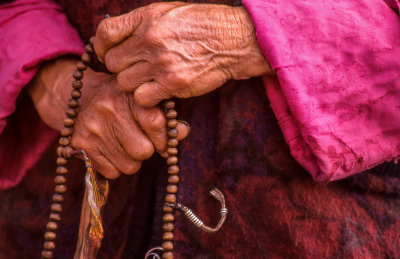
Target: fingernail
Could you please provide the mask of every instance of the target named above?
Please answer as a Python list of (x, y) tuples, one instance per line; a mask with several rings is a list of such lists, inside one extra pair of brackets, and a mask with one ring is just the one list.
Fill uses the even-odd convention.
[(190, 133), (191, 129), (191, 127), (188, 122), (181, 120), (179, 120), (177, 121), (186, 125), (188, 129), (188, 133)]

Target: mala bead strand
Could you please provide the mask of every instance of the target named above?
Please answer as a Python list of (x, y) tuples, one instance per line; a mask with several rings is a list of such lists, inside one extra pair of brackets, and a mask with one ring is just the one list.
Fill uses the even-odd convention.
[[(178, 123), (176, 119), (177, 115), (175, 108), (175, 102), (169, 99), (164, 105), (166, 112), (168, 130), (167, 133), (168, 137), (167, 150), (168, 156), (167, 161), (169, 178), (168, 176), (168, 184), (166, 189), (167, 193), (165, 197), (165, 203), (176, 203), (176, 194), (178, 191), (178, 187), (179, 179), (178, 175), (179, 171), (178, 160), (178, 142), (177, 138), (178, 132), (176, 128)], [(174, 258), (172, 253), (173, 249), (173, 243), (174, 233), (173, 235), (175, 217), (174, 216), (174, 209), (168, 206), (164, 206), (163, 209), (164, 214), (163, 219), (163, 233), (162, 237), (163, 241), (162, 245), (163, 253), (162, 258), (166, 259), (170, 259)]]
[(49, 218), (49, 220), (46, 226), (46, 231), (44, 236), (45, 240), (43, 245), (44, 249), (42, 252), (42, 258), (48, 259), (53, 257), (53, 251), (55, 248), (56, 232), (58, 228), (58, 224), (61, 220), (62, 204), (64, 200), (63, 194), (67, 191), (66, 182), (66, 175), (68, 172), (67, 166), (68, 160), (72, 155), (73, 150), (70, 146), (75, 123), (75, 118), (77, 117), (78, 113), (77, 109), (79, 105), (78, 101), (82, 95), (81, 89), (83, 85), (81, 80), (84, 76), (83, 72), (91, 62), (91, 58), (90, 54), (93, 53), (93, 39), (91, 39), (91, 43), (86, 46), (85, 51), (77, 65), (77, 69), (73, 73), (74, 80), (72, 84), (71, 98), (68, 102), (68, 107), (66, 111), (66, 117), (63, 122), (64, 126), (60, 131), (59, 146), (57, 149), (57, 165), (55, 181), (55, 192), (52, 198), (52, 203), (50, 207), (51, 212)]

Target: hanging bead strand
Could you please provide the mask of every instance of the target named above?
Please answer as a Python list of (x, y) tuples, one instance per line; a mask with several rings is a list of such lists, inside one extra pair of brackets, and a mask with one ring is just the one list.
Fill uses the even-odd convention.
[(73, 132), (76, 118), (78, 114), (77, 109), (79, 105), (78, 101), (82, 94), (81, 89), (83, 85), (81, 80), (84, 74), (83, 73), (87, 68), (91, 61), (91, 57), (90, 54), (93, 53), (93, 39), (91, 39), (89, 44), (85, 48), (85, 52), (81, 57), (81, 61), (78, 61), (77, 68), (73, 73), (74, 80), (72, 83), (73, 90), (71, 92), (71, 98), (68, 102), (68, 107), (66, 111), (66, 117), (63, 122), (64, 126), (60, 131), (59, 146), (57, 149), (57, 166), (55, 180), (55, 192), (52, 199), (53, 201), (50, 207), (51, 211), (48, 222), (46, 226), (46, 231), (44, 236), (45, 240), (43, 245), (44, 249), (42, 252), (42, 258), (48, 259), (53, 257), (53, 251), (55, 247), (56, 232), (58, 228), (58, 224), (61, 220), (62, 204), (64, 200), (63, 194), (67, 191), (66, 182), (66, 175), (68, 171), (67, 167), (68, 161), (72, 154), (73, 149), (70, 147), (71, 139)]
[[(175, 102), (169, 99), (164, 105), (166, 112), (168, 131), (167, 133), (168, 137), (167, 151), (168, 155), (167, 159), (168, 171), (169, 176), (168, 179), (168, 184), (166, 189), (167, 193), (165, 197), (165, 203), (176, 203), (176, 196), (178, 189), (179, 178), (178, 175), (179, 171), (178, 160), (178, 142), (177, 138), (178, 132), (176, 128), (178, 123), (176, 119), (177, 115), (175, 108)], [(174, 227), (174, 208), (164, 205), (163, 210), (164, 214), (163, 219), (164, 222), (163, 227), (163, 237), (162, 235), (163, 243), (162, 242), (163, 253), (162, 258), (166, 259), (170, 259), (174, 258), (172, 253), (173, 249)]]

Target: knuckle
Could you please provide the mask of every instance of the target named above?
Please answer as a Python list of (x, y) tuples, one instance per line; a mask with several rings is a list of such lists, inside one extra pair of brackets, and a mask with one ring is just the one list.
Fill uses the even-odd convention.
[[(116, 109), (116, 105), (114, 101), (111, 99), (104, 99), (95, 103), (96, 107), (96, 110), (104, 114), (113, 114)], [(89, 126), (93, 124), (94, 125), (99, 124), (98, 120), (94, 121), (92, 122), (94, 123), (89, 123)]]
[(118, 71), (118, 62), (116, 57), (111, 53), (113, 52), (108, 51), (105, 55), (104, 59), (106, 66), (109, 71), (113, 73), (117, 73)]
[(187, 74), (181, 71), (180, 73), (179, 70), (173, 67), (172, 72), (169, 73), (168, 77), (170, 82), (172, 82), (174, 86), (175, 85), (182, 87), (184, 87), (190, 85), (190, 80)]
[(141, 143), (140, 153), (138, 155), (138, 160), (145, 160), (149, 158), (153, 155), (154, 151), (154, 147), (152, 143), (148, 140), (146, 140)]
[(122, 72), (118, 74), (117, 78), (117, 82), (120, 90), (124, 92), (128, 92), (133, 90), (131, 88), (130, 85), (130, 80), (129, 82), (128, 77), (125, 72)]
[(87, 135), (91, 135), (100, 136), (102, 132), (102, 125), (98, 121), (94, 120), (92, 121), (91, 121), (86, 124), (87, 134)]
[(148, 31), (144, 33), (143, 38), (143, 39), (147, 44), (152, 43), (156, 40), (157, 36), (154, 28), (154, 22), (150, 22), (152, 23), (151, 27), (152, 28), (148, 30)]
[(141, 162), (133, 162), (135, 163), (131, 163), (129, 168), (125, 171), (125, 174), (130, 175), (134, 174), (140, 170), (141, 166)]
[(161, 66), (169, 68), (171, 65), (171, 61), (174, 60), (175, 60), (174, 57), (167, 52), (168, 53), (163, 52), (165, 53), (159, 54), (156, 57), (156, 63)]
[(149, 112), (145, 119), (149, 122), (150, 127), (154, 128), (155, 129), (161, 129), (165, 127), (166, 125), (166, 120), (163, 114), (160, 110), (156, 110)]
[(121, 175), (119, 171), (115, 169), (109, 169), (100, 171), (102, 169), (99, 169), (99, 171), (103, 176), (107, 178), (112, 180), (115, 179), (116, 179)]
[(96, 35), (101, 39), (104, 40), (113, 42), (114, 40), (118, 38), (119, 30), (118, 21), (118, 17), (113, 17), (111, 18), (105, 19), (101, 21), (98, 27)]

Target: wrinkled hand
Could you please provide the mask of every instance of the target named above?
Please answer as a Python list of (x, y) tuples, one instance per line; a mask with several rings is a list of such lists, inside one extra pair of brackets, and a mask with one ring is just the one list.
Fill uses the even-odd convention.
[[(135, 104), (131, 94), (121, 92), (118, 87), (114, 76), (103, 73), (99, 73), (88, 69), (83, 79), (82, 98), (80, 99), (79, 114), (76, 122), (71, 144), (75, 148), (84, 149), (94, 164), (95, 168), (107, 178), (117, 178), (121, 173), (132, 174), (139, 170), (142, 161), (148, 158), (153, 154), (155, 149), (161, 153), (165, 152), (167, 144), (166, 125), (164, 114), (159, 108), (143, 108)], [(72, 73), (76, 66), (76, 60), (59, 60), (43, 67), (33, 81), (28, 90), (41, 117), (46, 124), (55, 129), (60, 130), (63, 126), (64, 112), (71, 91)], [(186, 125), (178, 122), (179, 140), (188, 135), (188, 129)]]
[(175, 96), (185, 98), (202, 95), (219, 87), (231, 79), (245, 79), (271, 72), (269, 65), (263, 56), (256, 42), (254, 27), (246, 10), (242, 7), (231, 7), (223, 5), (199, 4), (189, 4), (178, 2), (171, 3), (159, 3), (139, 8), (127, 14), (106, 19), (99, 24), (94, 42), (94, 47), (99, 59), (104, 61), (110, 71), (118, 74), (117, 79), (120, 89), (124, 91), (134, 91), (135, 102), (144, 107), (152, 107), (162, 100)]

